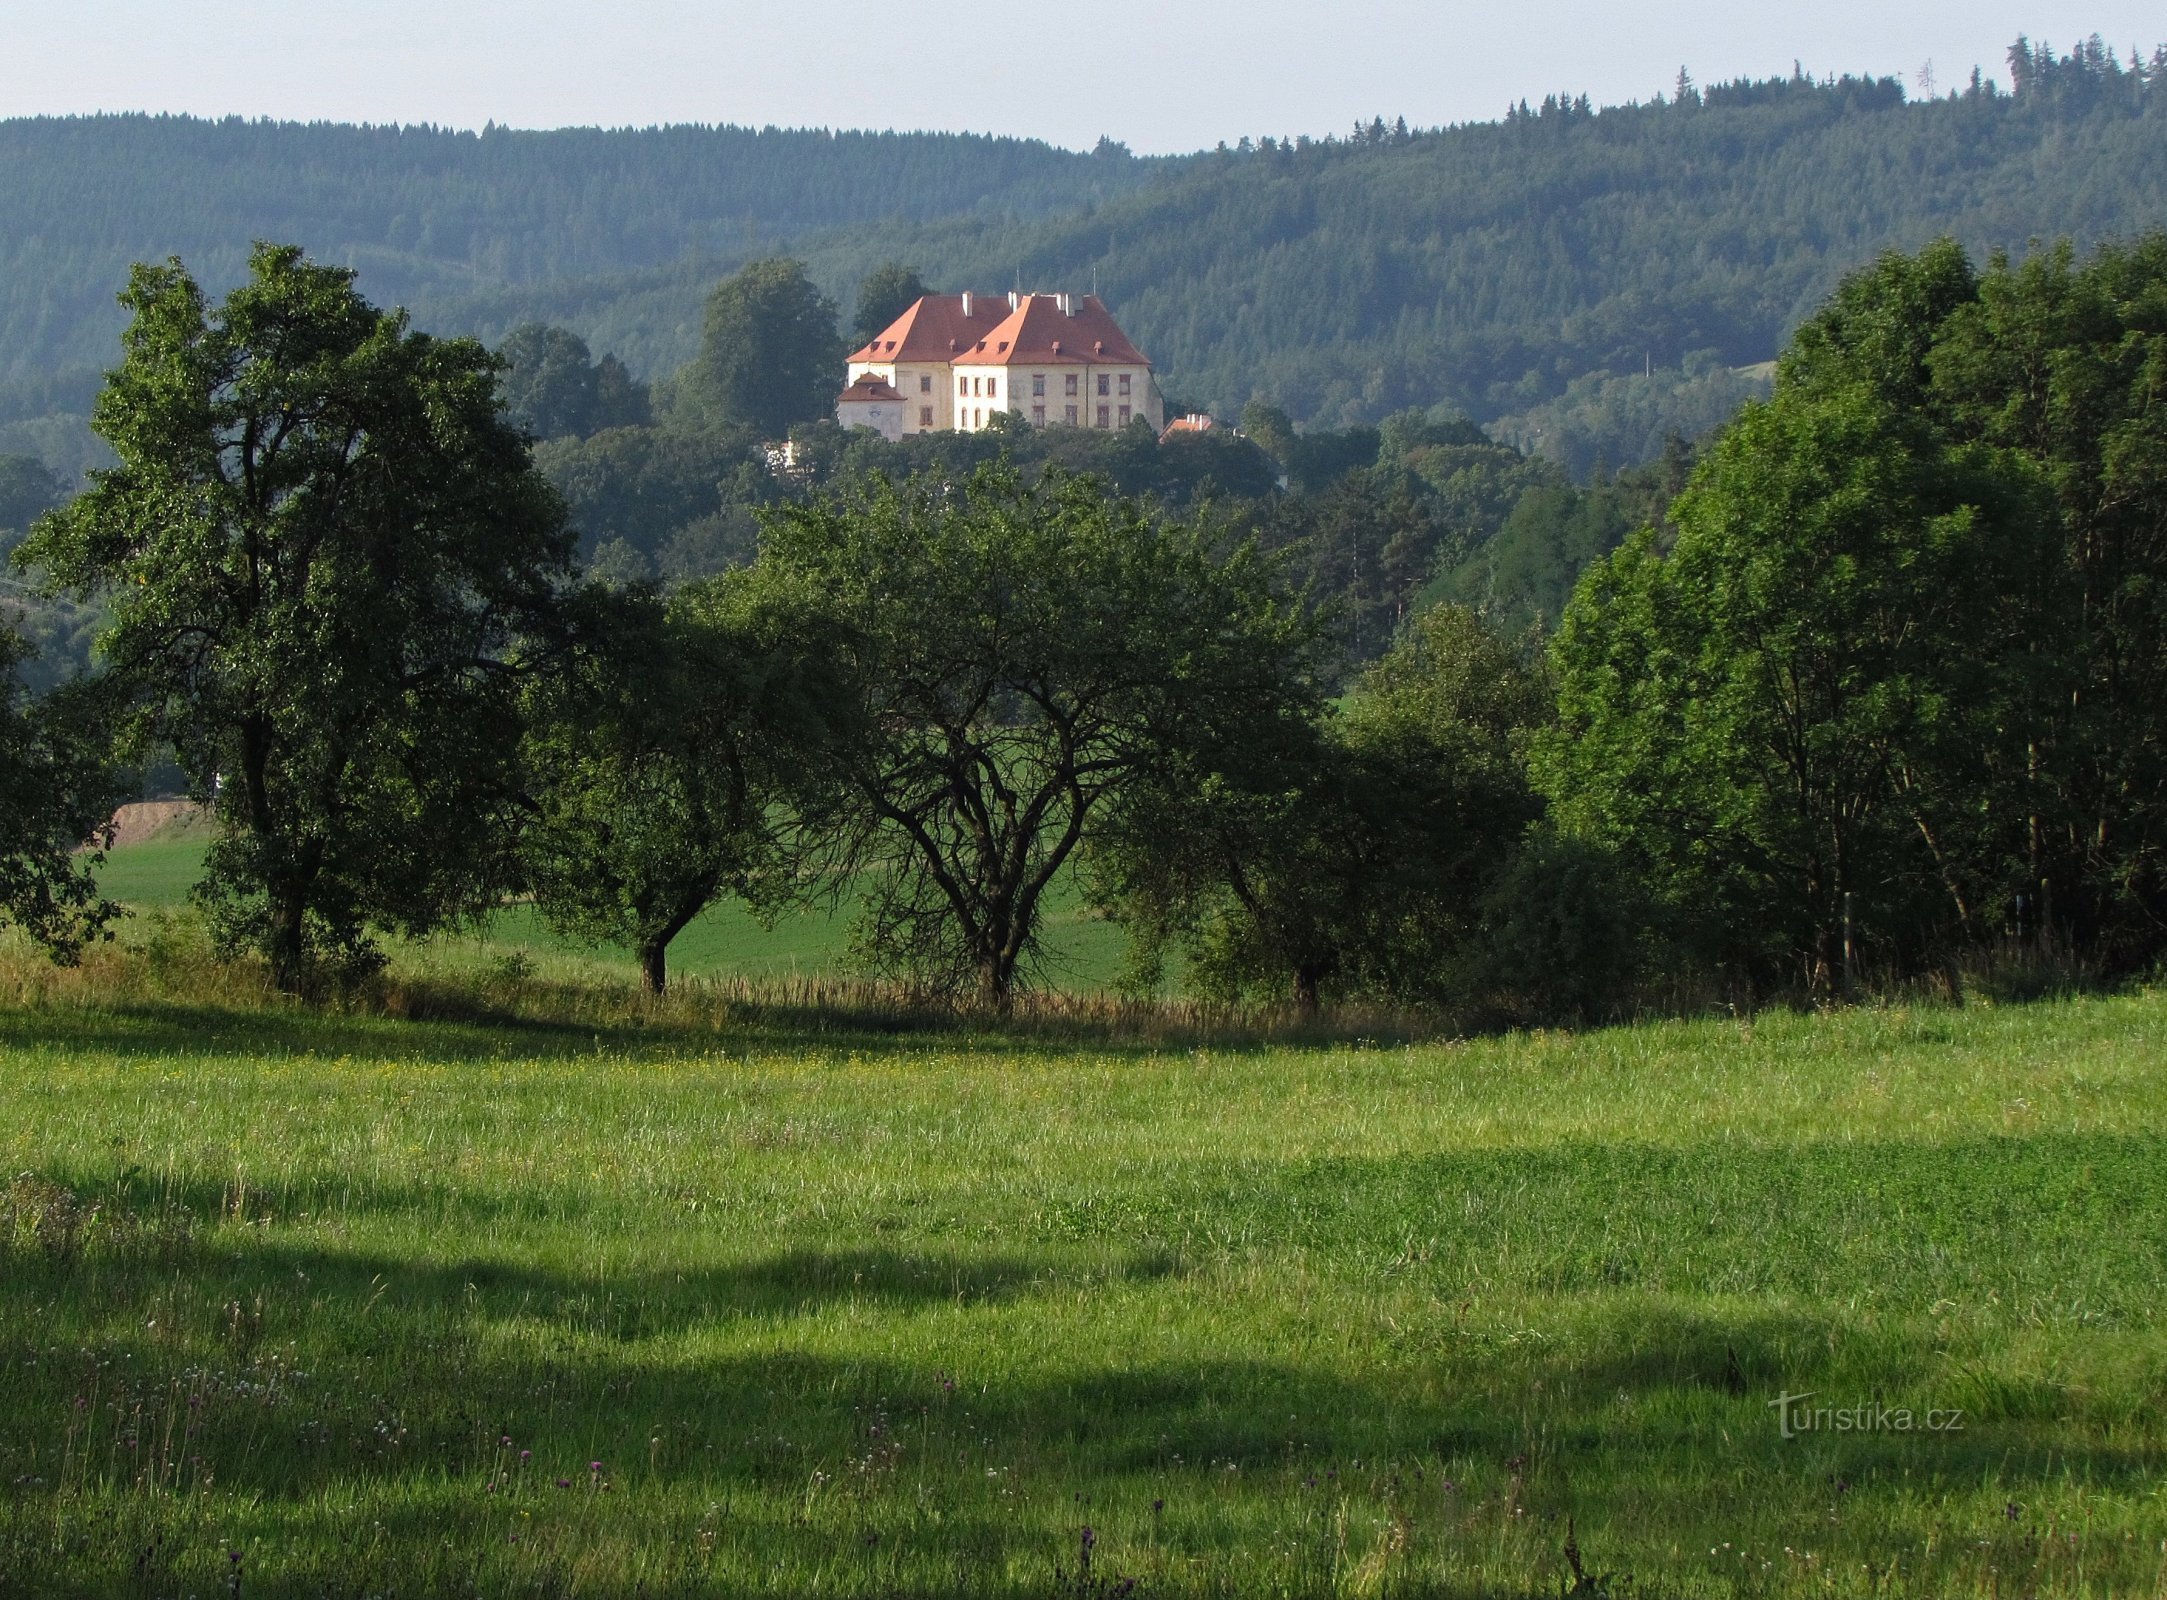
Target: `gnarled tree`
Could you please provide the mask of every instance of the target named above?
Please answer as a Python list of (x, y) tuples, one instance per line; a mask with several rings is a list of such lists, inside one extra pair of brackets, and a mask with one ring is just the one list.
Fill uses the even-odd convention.
[(860, 734), (838, 756), (839, 801), (828, 818), (835, 868), (866, 895), (865, 944), (881, 964), (944, 988), (973, 988), (983, 1004), (1003, 1006), (1038, 947), (1049, 888), (1124, 797), (1176, 773), (1200, 750), (1273, 737), (1316, 713), (1315, 632), (1279, 588), (1272, 564), (1247, 548), (1225, 550), (1209, 531), (1157, 521), (1089, 480), (1051, 472), (1032, 484), (994, 466), (961, 481), (877, 482), (860, 494), (786, 508), (770, 525), (748, 584), (777, 603), (813, 608), (831, 631)]

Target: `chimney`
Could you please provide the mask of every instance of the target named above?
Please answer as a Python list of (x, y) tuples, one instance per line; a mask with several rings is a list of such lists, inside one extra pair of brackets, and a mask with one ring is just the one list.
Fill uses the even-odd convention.
[(1006, 298), (1011, 311), (1018, 309), (1021, 297), (1017, 291), (1011, 290)]
[(971, 292), (966, 291), (961, 294), (961, 311), (963, 318), (967, 320), (973, 316), (973, 296)]

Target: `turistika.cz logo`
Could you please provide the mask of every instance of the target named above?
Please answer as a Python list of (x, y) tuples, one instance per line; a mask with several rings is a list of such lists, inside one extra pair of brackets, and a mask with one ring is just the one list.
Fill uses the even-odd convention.
[(1815, 1391), (1782, 1394), (1767, 1404), (1777, 1413), (1780, 1436), (1786, 1440), (1810, 1433), (1926, 1432), (1935, 1433), (1962, 1431), (1965, 1414), (1963, 1408), (1932, 1408), (1922, 1411), (1873, 1403), (1858, 1403), (1842, 1406), (1814, 1406)]

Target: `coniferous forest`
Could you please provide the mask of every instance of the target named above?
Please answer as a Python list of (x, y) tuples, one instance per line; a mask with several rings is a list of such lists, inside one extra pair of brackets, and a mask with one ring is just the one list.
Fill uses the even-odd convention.
[(1267, 127), (1211, 153), (1145, 160), (1108, 139), (1088, 155), (1014, 139), (718, 128), (458, 132), (129, 116), (0, 123), (0, 425), (18, 424), (0, 445), (64, 457), (81, 436), (33, 419), (83, 414), (123, 322), (113, 298), (130, 262), (179, 255), (217, 288), (238, 281), (251, 238), (278, 238), (357, 268), (372, 299), (409, 306), (422, 326), (496, 340), (528, 321), (566, 326), (652, 380), (696, 354), (704, 298), (717, 279), (760, 256), (797, 255), (848, 316), (858, 284), (883, 260), (910, 261), (938, 288), (1098, 288), (1180, 398), (1230, 415), (1259, 398), (1309, 426), (1373, 424), (1397, 409), (1448, 405), (1585, 471), (1651, 457), (1669, 430), (1693, 436), (1762, 380), (1753, 373), (1844, 274), (1884, 248), (1915, 248), (1946, 234), (1979, 255), (2065, 235), (2084, 243), (2167, 219), (2167, 58), (2123, 60), (2095, 40), (2067, 54), (2020, 39), (2009, 55), (2013, 94), (1978, 80), (1932, 96), (1889, 79), (1794, 77), (1676, 89), (1648, 104), (1598, 108), (1569, 93), (1512, 107), (1500, 122), (1428, 131), (1378, 119), (1335, 138), (1286, 137)]

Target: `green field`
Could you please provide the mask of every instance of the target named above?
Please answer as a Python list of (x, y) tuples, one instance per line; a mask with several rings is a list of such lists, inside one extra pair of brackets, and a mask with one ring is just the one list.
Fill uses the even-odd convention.
[[(1570, 1586), (1569, 1535), (1592, 1594), (2159, 1594), (2167, 1580), (2167, 996), (1959, 1010), (1869, 1010), (1397, 1048), (1135, 1048), (954, 1034), (856, 1038), (776, 1025), (472, 1026), (172, 1002), (100, 1003), (89, 993), (0, 1012), (0, 1328), (0, 1594), (331, 1595), (1017, 1594), (1398, 1595), (1555, 1594)], [(1771, 1399), (1804, 1391), (1875, 1428), (1781, 1430)]]
[[(849, 937), (853, 906), (787, 915), (771, 930), (735, 900), (719, 904), (690, 925), (670, 946), (672, 976), (770, 979), (790, 977), (833, 978), (852, 971)], [(389, 953), (401, 970), (462, 972), (518, 954), (545, 975), (606, 980), (634, 976), (637, 964), (627, 950), (586, 946), (557, 935), (529, 905), (509, 906), (477, 933), (393, 945)], [(201, 873), (208, 828), (182, 825), (113, 852), (99, 874), (100, 891), (140, 913), (182, 907)], [(1052, 896), (1042, 982), (1061, 989), (1088, 990), (1110, 987), (1121, 973), (1127, 947), (1120, 929), (1092, 914), (1072, 884), (1064, 884)]]

